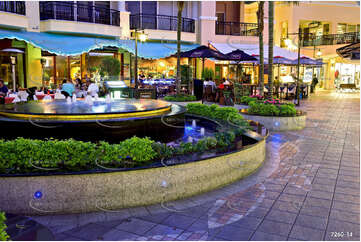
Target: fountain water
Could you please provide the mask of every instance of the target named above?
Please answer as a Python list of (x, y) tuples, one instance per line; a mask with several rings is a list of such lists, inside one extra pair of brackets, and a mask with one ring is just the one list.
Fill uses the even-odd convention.
[(196, 120), (192, 120), (192, 128), (196, 128)]
[(76, 95), (73, 95), (72, 97), (72, 101), (74, 104), (77, 100)]
[(69, 95), (66, 100), (67, 104), (71, 104), (72, 102), (71, 98), (70, 97)]
[(205, 134), (205, 128), (203, 127), (201, 127), (200, 132), (201, 136), (204, 136)]
[(193, 143), (193, 137), (189, 136), (188, 137), (187, 141), (190, 143)]

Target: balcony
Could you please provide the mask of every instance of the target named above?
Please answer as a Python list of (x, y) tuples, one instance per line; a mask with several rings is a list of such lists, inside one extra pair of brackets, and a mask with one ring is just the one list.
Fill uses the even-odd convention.
[[(160, 30), (177, 31), (177, 27), (178, 21), (177, 17), (173, 16), (161, 15), (136, 14), (135, 14), (134, 15), (130, 15), (130, 29), (147, 29)], [(195, 22), (193, 19), (187, 18), (182, 18), (182, 32), (195, 33)]]
[(216, 30), (215, 28), (216, 35), (220, 35), (241, 36), (257, 36), (258, 34), (258, 24), (254, 23), (233, 22), (230, 22), (216, 21)]
[(25, 7), (25, 1), (1, 1), (0, 4), (0, 11), (17, 14), (21, 15), (25, 15), (26, 12)]
[(360, 42), (360, 32), (349, 32), (351, 33), (337, 34), (332, 34), (316, 36), (314, 35), (304, 35), (302, 41), (302, 46), (311, 46), (330, 45), (334, 45), (347, 44)]
[(26, 15), (26, 11), (25, 2), (23, 1), (0, 1), (0, 26), (7, 28), (21, 30), (27, 29), (29, 25), (27, 16)]
[(109, 25), (116, 26), (120, 26), (120, 16), (119, 11), (107, 8), (100, 7), (96, 6), (90, 6), (85, 3), (63, 2), (40, 2), (40, 20), (61, 20), (82, 22)]
[(86, 2), (80, 2), (76, 3), (72, 2), (47, 2), (40, 2), (40, 31), (54, 33), (63, 33), (80, 34), (100, 36), (118, 37), (122, 35), (122, 27), (120, 27), (120, 12), (109, 8), (100, 7)]

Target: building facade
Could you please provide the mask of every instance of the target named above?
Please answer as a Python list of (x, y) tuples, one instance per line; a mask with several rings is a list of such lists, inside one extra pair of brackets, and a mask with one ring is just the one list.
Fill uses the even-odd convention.
[(301, 45), (301, 54), (317, 59), (321, 59), (325, 63), (322, 69), (320, 69), (318, 74), (321, 80), (320, 86), (326, 89), (332, 89), (336, 86), (343, 83), (353, 83), (359, 87), (360, 81), (360, 65), (359, 61), (352, 61), (341, 58), (337, 54), (335, 50), (348, 44), (360, 42), (360, 6), (358, 1), (339, 1), (335, 2), (327, 1), (322, 2), (314, 1), (300, 2), (294, 3), (278, 2), (275, 7), (275, 22), (274, 20), (275, 30), (274, 37), (276, 45), (296, 51), (298, 43), (298, 37), (297, 33), (302, 32)]
[[(148, 42), (161, 44), (174, 43), (177, 38), (177, 2), (167, 1), (41, 1), (1, 1), (0, 6), (0, 30), (45, 33), (68, 36), (87, 36), (104, 39), (131, 39), (135, 30), (143, 31), (148, 37)], [(359, 66), (348, 62), (337, 56), (336, 49), (354, 41), (359, 41), (360, 17), (358, 4), (353, 2), (308, 2), (293, 4), (279, 2), (275, 3), (274, 35), (275, 45), (293, 50), (296, 44), (291, 34), (296, 33), (301, 29), (308, 37), (303, 38), (301, 51), (303, 55), (322, 59), (326, 63), (319, 73), (325, 88), (334, 88), (335, 74), (346, 68), (345, 75), (346, 80), (350, 78), (357, 82), (357, 74), (348, 74), (351, 69), (359, 73)], [(0, 42), (0, 50), (14, 48), (24, 53), (12, 53), (0, 51), (0, 77), (11, 85), (11, 70), (10, 55), (17, 55), (16, 72), (17, 83), (21, 87), (41, 86), (43, 79), (50, 85), (55, 85), (64, 79), (99, 77), (98, 67), (103, 57), (111, 56), (118, 59), (122, 66), (119, 78), (128, 81), (132, 80), (132, 63), (134, 56), (125, 50), (103, 47), (78, 55), (55, 55), (21, 40), (2, 38)], [(208, 45), (215, 44), (226, 44), (232, 47), (237, 44), (249, 44), (257, 47), (259, 39), (257, 35), (258, 29), (257, 18), (258, 2), (226, 1), (186, 1), (182, 13), (182, 43)], [(173, 77), (175, 73), (175, 57), (140, 61), (140, 72), (166, 77)], [(232, 77), (232, 70), (227, 64), (206, 59), (205, 66), (215, 70), (215, 78)], [(264, 6), (264, 25), (263, 38), (265, 45), (268, 41), (268, 2)], [(191, 64), (201, 71), (202, 60), (187, 60), (182, 60), (182, 64)], [(256, 78), (254, 67), (245, 71), (253, 74), (251, 78)], [(201, 78), (201, 72), (194, 72), (193, 77)]]

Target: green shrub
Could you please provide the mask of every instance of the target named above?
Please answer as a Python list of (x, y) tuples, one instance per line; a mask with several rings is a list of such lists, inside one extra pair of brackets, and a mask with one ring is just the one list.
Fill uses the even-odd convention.
[(217, 142), (216, 138), (212, 137), (207, 137), (206, 139), (205, 137), (206, 144), (208, 149), (212, 149), (216, 148), (217, 144)]
[(247, 104), (248, 106), (249, 102), (253, 101), (257, 101), (258, 99), (256, 97), (242, 96), (241, 99), (241, 103), (246, 104)]
[(146, 137), (147, 138), (140, 138), (135, 136), (131, 138), (123, 141), (120, 145), (120, 155), (123, 157), (130, 157), (133, 161), (138, 162), (142, 162), (149, 161), (155, 158), (157, 154), (156, 153), (152, 148), (152, 143), (154, 143), (154, 141), (153, 141)]
[(209, 68), (206, 67), (202, 72), (202, 79), (211, 79), (213, 80), (214, 78), (214, 74), (215, 76), (213, 69)]
[(277, 105), (265, 103), (259, 103), (253, 101), (249, 103), (248, 113), (251, 114), (256, 114), (266, 116), (295, 116), (297, 111), (294, 106), (293, 104), (285, 104)]
[(175, 151), (173, 147), (171, 146), (166, 145), (168, 144), (157, 142), (155, 142), (151, 144), (153, 149), (157, 154), (157, 158), (164, 159), (171, 158), (175, 153)]
[(177, 95), (165, 96), (164, 99), (166, 101), (183, 102), (190, 101), (196, 101), (196, 97), (193, 95), (186, 95), (180, 94), (182, 95)]
[(5, 241), (9, 240), (10, 237), (9, 236), (6, 231), (5, 231), (7, 227), (5, 223), (6, 219), (5, 214), (2, 212), (0, 212), (0, 241)]
[(280, 111), (280, 116), (295, 116), (297, 112), (297, 110), (293, 107), (295, 106), (289, 105), (282, 105), (279, 107)]

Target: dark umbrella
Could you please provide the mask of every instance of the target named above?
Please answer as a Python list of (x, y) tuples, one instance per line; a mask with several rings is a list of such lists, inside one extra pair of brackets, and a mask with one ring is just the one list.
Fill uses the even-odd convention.
[(181, 52), (180, 57), (195, 58), (202, 58), (202, 72), (204, 69), (204, 59), (207, 58), (214, 58), (220, 60), (228, 60), (228, 57), (222, 53), (216, 50), (210, 48), (206, 46), (200, 46), (196, 48), (185, 52)]
[(196, 48), (185, 52), (182, 52), (180, 56), (182, 57), (195, 58), (213, 58), (221, 60), (228, 60), (228, 57), (220, 52), (216, 50), (214, 50), (206, 46), (200, 46)]
[(237, 49), (233, 51), (226, 54), (226, 55), (228, 58), (228, 60), (236, 61), (237, 63), (237, 77), (239, 78), (238, 72), (239, 62), (244, 61), (257, 61), (257, 58), (254, 57), (245, 53), (244, 51)]
[(278, 65), (278, 81), (280, 81), (280, 65), (292, 65), (293, 63), (294, 62), (290, 59), (280, 56), (275, 56), (273, 60), (273, 63)]

